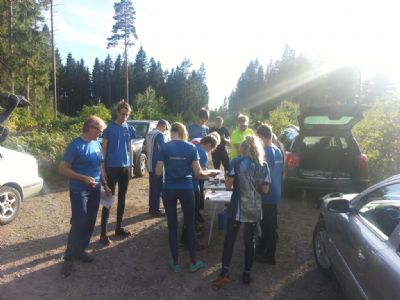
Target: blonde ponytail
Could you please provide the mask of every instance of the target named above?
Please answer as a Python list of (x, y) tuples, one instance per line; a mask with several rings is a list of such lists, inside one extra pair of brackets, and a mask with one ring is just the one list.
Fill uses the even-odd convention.
[(248, 135), (250, 136), (246, 136), (244, 141), (242, 142), (241, 147), (241, 152), (243, 156), (247, 156), (256, 162), (257, 164), (262, 165), (264, 161), (264, 151), (262, 142), (260, 138), (254, 135)]

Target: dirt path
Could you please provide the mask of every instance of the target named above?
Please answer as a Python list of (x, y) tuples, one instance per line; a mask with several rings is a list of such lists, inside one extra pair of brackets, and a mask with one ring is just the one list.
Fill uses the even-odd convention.
[[(126, 240), (115, 240), (111, 247), (104, 248), (98, 243), (100, 215), (92, 240), (91, 248), (94, 252), (96, 259), (92, 264), (75, 263), (73, 274), (67, 278), (63, 278), (60, 274), (63, 253), (69, 228), (70, 207), (68, 193), (64, 191), (30, 199), (23, 203), (21, 214), (12, 224), (0, 227), (0, 299), (182, 299), (342, 299), (343, 295), (336, 282), (325, 278), (318, 272), (313, 258), (311, 245), (312, 231), (319, 212), (306, 200), (283, 200), (280, 207), (277, 264), (272, 266), (255, 263), (252, 274), (254, 281), (250, 287), (244, 287), (241, 281), (241, 274), (243, 266), (243, 244), (241, 235), (237, 241), (231, 271), (231, 282), (227, 287), (217, 291), (211, 290), (210, 283), (218, 274), (222, 249), (223, 232), (215, 230), (210, 247), (199, 252), (199, 257), (205, 260), (205, 267), (193, 275), (184, 267), (184, 274), (173, 274), (168, 267), (169, 252), (165, 219), (150, 219), (147, 215), (147, 202), (148, 178), (131, 180), (127, 200), (124, 224), (133, 232), (133, 236)], [(109, 230), (113, 231), (115, 224), (115, 208), (112, 208)], [(182, 262), (188, 261), (188, 254), (180, 248)], [(211, 211), (210, 207), (206, 206), (205, 216), (209, 223)]]

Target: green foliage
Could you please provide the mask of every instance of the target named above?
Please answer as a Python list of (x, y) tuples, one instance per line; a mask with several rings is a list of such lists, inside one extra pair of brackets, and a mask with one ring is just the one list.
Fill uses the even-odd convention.
[(363, 152), (367, 154), (369, 158), (370, 176), (373, 182), (381, 180), (395, 174), (399, 173), (400, 167), (400, 102), (396, 101), (392, 101), (387, 103), (377, 103), (372, 106), (370, 110), (366, 112), (364, 119), (353, 128), (353, 133), (361, 147)]
[(16, 108), (12, 115), (11, 116), (8, 122), (8, 126), (10, 130), (10, 131), (14, 131), (18, 130), (20, 132), (32, 131), (32, 130), (36, 129), (38, 124), (37, 120), (30, 115), (30, 111), (28, 109), (24, 108)]
[(285, 100), (274, 110), (270, 112), (269, 118), (267, 122), (272, 126), (274, 133), (278, 135), (283, 129), (289, 125), (298, 125), (297, 118), (299, 114), (299, 105), (291, 102), (287, 100)]
[(99, 104), (101, 105), (88, 106), (84, 105), (79, 115), (83, 120), (92, 115), (96, 115), (96, 116), (101, 118), (102, 119), (106, 122), (109, 122), (111, 119), (111, 114), (110, 110), (106, 108), (104, 104)]
[(139, 93), (136, 97), (136, 101), (137, 105), (136, 109), (133, 113), (135, 119), (144, 119), (155, 120), (163, 117), (165, 109), (165, 100), (161, 97), (157, 97), (155, 90), (151, 87), (148, 87), (143, 94)]

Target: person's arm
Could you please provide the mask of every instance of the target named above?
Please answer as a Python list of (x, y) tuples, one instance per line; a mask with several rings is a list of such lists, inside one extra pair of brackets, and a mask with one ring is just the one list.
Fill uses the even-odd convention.
[(102, 142), (102, 146), (103, 162), (102, 160), (101, 166), (102, 172), (103, 184), (108, 182), (108, 179), (106, 171), (106, 166), (105, 168), (106, 162), (105, 164), (106, 159), (108, 143), (108, 139), (104, 138), (103, 138)]
[(163, 169), (164, 165), (163, 161), (157, 161), (155, 172), (157, 176), (161, 176), (163, 172)]
[(64, 160), (62, 160), (59, 165), (58, 170), (60, 174), (69, 178), (79, 180), (83, 182), (87, 185), (93, 186), (97, 186), (94, 178), (92, 177), (80, 174), (72, 170), (71, 165), (71, 164)]
[(224, 127), (224, 140), (226, 145), (230, 145), (231, 142), (230, 137), (229, 131)]
[(209, 177), (214, 177), (221, 172), (217, 171), (209, 170), (202, 170), (200, 164), (198, 160), (194, 160), (193, 162), (192, 160), (192, 166), (194, 174), (197, 179), (206, 179)]
[(267, 194), (269, 190), (269, 183), (263, 183), (261, 187), (261, 191), (263, 194)]
[(234, 178), (235, 177), (227, 176), (225, 179), (225, 185), (226, 189), (231, 190), (233, 188)]

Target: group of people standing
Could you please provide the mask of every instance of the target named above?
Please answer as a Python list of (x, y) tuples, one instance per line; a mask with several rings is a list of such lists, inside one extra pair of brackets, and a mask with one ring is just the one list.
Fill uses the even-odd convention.
[[(203, 223), (204, 219), (200, 212), (204, 207), (204, 180), (217, 175), (220, 171), (207, 169), (208, 165), (207, 153), (211, 153), (214, 168), (219, 170), (222, 164), (226, 175), (225, 184), (228, 189), (232, 189), (232, 197), (228, 207), (228, 221), (222, 257), (222, 267), (219, 277), (211, 283), (214, 288), (219, 288), (229, 282), (229, 268), (235, 242), (241, 223), (244, 223), (245, 259), (243, 282), (247, 285), (251, 280), (250, 273), (254, 256), (261, 262), (275, 264), (275, 254), (277, 235), (277, 208), (281, 194), (281, 183), (283, 154), (272, 142), (272, 128), (266, 124), (259, 125), (256, 129), (256, 135), (248, 126), (248, 116), (238, 115), (238, 127), (231, 134), (223, 125), (223, 119), (217, 116), (215, 126), (210, 129), (206, 125), (209, 119), (209, 111), (201, 108), (196, 122), (187, 126), (177, 122), (170, 127), (171, 140), (167, 141), (164, 134), (168, 124), (166, 120), (159, 120), (156, 128), (148, 133), (145, 144), (148, 156), (149, 186), (149, 214), (153, 217), (162, 217), (166, 215), (168, 226), (168, 235), (171, 258), (169, 265), (174, 272), (182, 272), (179, 257), (177, 203), (179, 199), (183, 214), (183, 230), (181, 239), (189, 251), (190, 256), (189, 271), (195, 272), (205, 264), (196, 257), (196, 232), (199, 224)], [(59, 172), (70, 178), (71, 224), (62, 270), (64, 277), (71, 274), (74, 259), (89, 262), (93, 261), (93, 256), (86, 251), (94, 228), (100, 201), (100, 189), (102, 185), (105, 193), (114, 195), (118, 183), (117, 220), (114, 235), (126, 238), (132, 234), (122, 226), (129, 175), (130, 141), (136, 137), (135, 129), (126, 122), (131, 112), (130, 105), (122, 100), (118, 105), (116, 119), (107, 125), (100, 118), (93, 116), (88, 118), (83, 125), (81, 136), (72, 141), (68, 146), (59, 167)], [(100, 240), (106, 247), (112, 243), (107, 234), (107, 225), (109, 217), (109, 208), (103, 206), (101, 216), (101, 231)], [(256, 249), (254, 242), (257, 229), (259, 223), (261, 230)], [(166, 212), (160, 210), (160, 195)], [(97, 139), (102, 136), (102, 145)], [(229, 157), (228, 145), (231, 149)]]

